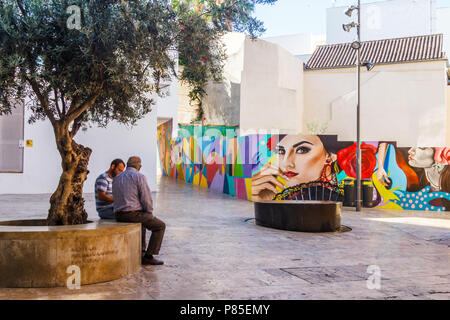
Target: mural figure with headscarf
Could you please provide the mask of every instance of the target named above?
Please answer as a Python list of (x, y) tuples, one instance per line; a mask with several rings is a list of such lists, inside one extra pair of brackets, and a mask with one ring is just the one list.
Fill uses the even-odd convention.
[(252, 180), (252, 201), (279, 200), (326, 200), (341, 201), (343, 194), (338, 182), (337, 175), (340, 170), (337, 161), (336, 151), (350, 144), (337, 142), (336, 136), (302, 135), (279, 135), (277, 144), (272, 148), (276, 155), (274, 159), (264, 164), (260, 170), (253, 175)]

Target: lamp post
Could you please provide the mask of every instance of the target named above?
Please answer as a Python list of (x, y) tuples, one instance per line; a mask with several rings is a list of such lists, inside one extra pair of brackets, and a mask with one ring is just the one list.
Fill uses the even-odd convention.
[(356, 50), (357, 60), (356, 58), (357, 72), (357, 131), (357, 139), (356, 162), (356, 210), (357, 212), (361, 211), (362, 202), (361, 191), (361, 159), (360, 136), (360, 76), (361, 58), (360, 54), (361, 42), (360, 34), (361, 20), (361, 5), (360, 0), (358, 0), (358, 6), (352, 6), (344, 13), (348, 16), (351, 17), (354, 10), (357, 10), (357, 23), (353, 22), (349, 24), (344, 24), (343, 27), (344, 31), (349, 32), (352, 28), (356, 27), (357, 33), (357, 40), (352, 43), (352, 48)]

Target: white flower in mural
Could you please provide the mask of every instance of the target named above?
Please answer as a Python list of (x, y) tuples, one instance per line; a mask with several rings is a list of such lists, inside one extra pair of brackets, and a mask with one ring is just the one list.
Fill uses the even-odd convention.
[(171, 167), (172, 167), (181, 163), (182, 163), (182, 146), (180, 142), (175, 142), (171, 149), (170, 162)]

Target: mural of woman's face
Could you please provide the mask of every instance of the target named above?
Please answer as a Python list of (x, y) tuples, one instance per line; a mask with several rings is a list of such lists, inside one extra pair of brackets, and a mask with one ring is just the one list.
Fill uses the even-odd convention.
[(408, 157), (408, 162), (410, 166), (420, 168), (428, 168), (432, 166), (434, 162), (434, 150), (433, 148), (429, 148), (413, 147), (408, 152), (409, 156)]
[(286, 135), (279, 143), (276, 147), (276, 151), (278, 155), (279, 168), (283, 177), (287, 178), (286, 182), (288, 186), (292, 186), (303, 183), (314, 181), (319, 179), (327, 159), (327, 153), (319, 137), (315, 135)]

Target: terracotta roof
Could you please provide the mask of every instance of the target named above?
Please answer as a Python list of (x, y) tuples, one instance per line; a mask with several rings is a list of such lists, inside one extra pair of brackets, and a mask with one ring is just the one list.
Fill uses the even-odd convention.
[[(362, 42), (361, 51), (361, 62), (371, 62), (377, 64), (385, 64), (405, 62), (436, 60), (447, 58), (442, 50), (443, 42), (443, 34), (429, 35), (368, 41)], [(351, 43), (344, 43), (342, 44), (335, 44), (318, 46), (311, 57), (305, 65), (305, 69), (324, 69), (346, 67), (351, 67), (356, 65), (356, 50), (351, 48)]]

